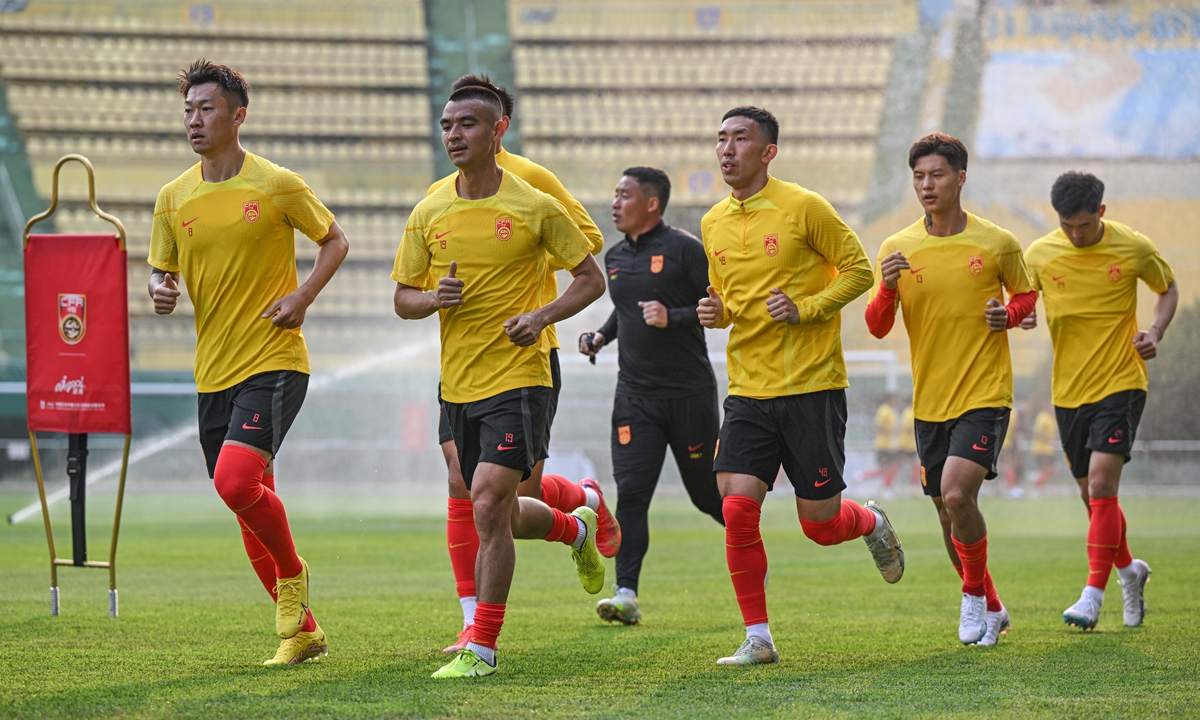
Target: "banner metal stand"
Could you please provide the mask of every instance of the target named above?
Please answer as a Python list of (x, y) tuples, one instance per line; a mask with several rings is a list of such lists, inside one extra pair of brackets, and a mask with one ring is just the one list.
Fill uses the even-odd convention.
[[(72, 524), (73, 556), (69, 559), (59, 558), (56, 551), (49, 509), (46, 498), (44, 475), (37, 444), (36, 431), (30, 422), (29, 438), (49, 550), (51, 579), (50, 600), (51, 616), (58, 616), (60, 609), (58, 579), (58, 566), (108, 569), (109, 575), (109, 615), (118, 617), (118, 599), (116, 581), (116, 556), (132, 433), (126, 431), (111, 541), (107, 561), (91, 561), (87, 559), (85, 516), (86, 502), (87, 432), (68, 432), (68, 449), (67, 470), (70, 481), (70, 497), (72, 508)], [(68, 154), (59, 159), (54, 168), (50, 206), (46, 211), (31, 218), (24, 227), (24, 248), (28, 252), (32, 238), (31, 229), (38, 222), (51, 216), (57, 208), (60, 170), (65, 163), (72, 161), (80, 162), (86, 168), (88, 179), (88, 197), (91, 210), (99, 217), (113, 224), (116, 228), (121, 254), (126, 251), (126, 231), (120, 220), (100, 209), (96, 201), (94, 168), (87, 158), (78, 154)], [(79, 341), (86, 326), (81, 323)], [(127, 349), (128, 324), (126, 319), (125, 328)], [(111, 241), (112, 236), (101, 236)]]

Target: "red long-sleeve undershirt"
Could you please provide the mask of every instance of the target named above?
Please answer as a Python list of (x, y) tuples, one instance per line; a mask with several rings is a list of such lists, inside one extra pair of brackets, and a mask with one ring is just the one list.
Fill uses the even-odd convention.
[[(865, 313), (865, 317), (869, 330), (874, 337), (884, 338), (894, 326), (897, 291), (889, 288), (881, 281), (878, 293), (868, 306)], [(1036, 289), (1025, 293), (1013, 295), (1005, 307), (1008, 314), (1007, 330), (1015, 327), (1035, 309), (1037, 294)]]

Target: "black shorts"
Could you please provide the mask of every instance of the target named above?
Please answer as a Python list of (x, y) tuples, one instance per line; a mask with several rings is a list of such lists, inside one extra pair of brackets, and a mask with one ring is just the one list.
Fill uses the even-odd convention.
[(1112, 394), (1095, 403), (1083, 405), (1077, 408), (1055, 408), (1062, 445), (1073, 475), (1077, 478), (1088, 477), (1091, 452), (1103, 452), (1122, 455), (1126, 463), (1130, 461), (1132, 447), (1146, 400), (1146, 392), (1141, 390), (1128, 390)]
[[(548, 451), (551, 426), (555, 417), (562, 384), (558, 353), (557, 349), (550, 349), (550, 361), (552, 380), (551, 395), (548, 407), (545, 434), (545, 446), (538, 450), (538, 460), (548, 459)], [(445, 412), (439, 412), (438, 445), (454, 440), (448, 418)], [(439, 385), (438, 398), (441, 404), (441, 393)]]
[(471, 488), (474, 472), (479, 463), (487, 462), (522, 471), (522, 481), (530, 476), (533, 466), (539, 461), (538, 452), (546, 443), (543, 437), (547, 423), (545, 418), (552, 393), (551, 387), (526, 387), (503, 392), (493, 397), (461, 404), (442, 400), (442, 414), (447, 418), (455, 445), (462, 475), (467, 489)]
[(714, 462), (714, 471), (747, 474), (759, 478), (772, 490), (780, 467), (786, 472), (798, 497), (808, 500), (821, 500), (833, 497), (844, 490), (845, 438), (847, 411), (845, 390), (839, 389), (766, 399), (754, 399), (737, 396), (727, 396), (724, 405), (725, 416), (720, 432)]
[(241, 442), (276, 455), (305, 398), (309, 380), (309, 375), (295, 371), (272, 371), (254, 375), (227, 389), (212, 393), (198, 393), (199, 435), (210, 478), (214, 476), (219, 453), (225, 440)]
[(955, 418), (943, 422), (915, 421), (915, 431), (918, 455), (921, 463), (922, 483), (924, 494), (931, 497), (941, 497), (941, 477), (947, 457), (954, 456), (969, 460), (987, 469), (986, 480), (997, 477), (996, 461), (1006, 436), (1011, 410), (1005, 407), (972, 409)]

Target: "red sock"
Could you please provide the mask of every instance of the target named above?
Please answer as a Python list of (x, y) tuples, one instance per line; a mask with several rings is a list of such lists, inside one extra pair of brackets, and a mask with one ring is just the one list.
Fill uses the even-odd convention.
[(550, 509), (553, 514), (553, 522), (551, 530), (543, 538), (549, 542), (560, 542), (566, 545), (572, 545), (577, 537), (579, 525), (575, 517), (552, 507)]
[[(275, 587), (276, 583), (275, 564), (266, 548), (248, 528), (239, 516), (238, 521), (247, 555), (256, 574), (274, 602), (277, 600)], [(263, 475), (262, 484), (274, 492), (274, 475)]]
[(1092, 512), (1087, 537), (1087, 552), (1089, 564), (1089, 575), (1087, 585), (1104, 591), (1121, 543), (1123, 518), (1118, 502), (1118, 498), (1114, 496), (1109, 498), (1091, 498), (1089, 504)]
[(274, 492), (263, 484), (263, 474), (267, 461), (255, 451), (239, 446), (224, 446), (220, 452), (216, 466), (214, 484), (222, 499), (242, 520), (244, 528), (250, 531), (268, 552), (273, 560), (277, 577), (294, 577), (304, 570), (295, 550), (283, 503)]
[(449, 498), (446, 532), (449, 554), (456, 583), (456, 588), (459, 598), (476, 596), (475, 568), (480, 542), (474, 522), (472, 503), (470, 499)]
[(805, 535), (817, 543), (824, 546), (836, 545), (872, 532), (875, 528), (877, 520), (875, 513), (851, 500), (842, 500), (841, 508), (838, 515), (829, 521), (821, 522), (812, 522), (801, 519), (800, 523)]
[(726, 550), (727, 562), (738, 603), (746, 626), (768, 622), (766, 602), (765, 580), (768, 564), (759, 529), (761, 509), (758, 503), (746, 496), (730, 495), (723, 499), (723, 513), (726, 525)]
[(1124, 514), (1118, 504), (1118, 509), (1121, 519), (1121, 527), (1120, 544), (1117, 550), (1114, 562), (1114, 567), (1119, 568), (1123, 568), (1127, 567), (1132, 563), (1133, 559), (1127, 544), (1127, 526)]
[(987, 535), (976, 543), (966, 545), (952, 537), (952, 541), (962, 563), (963, 579), (963, 592), (973, 596), (986, 596), (985, 584), (988, 573), (987, 566)]
[(583, 488), (561, 476), (544, 474), (541, 481), (542, 500), (549, 506), (562, 512), (569, 513), (586, 504), (586, 496)]
[(476, 606), (475, 619), (470, 642), (494, 649), (503, 624), (506, 605), (480, 602)]
[(314, 615), (309, 607), (307, 617), (304, 623), (301, 627), (301, 631), (306, 632), (312, 632), (316, 630), (317, 626)]

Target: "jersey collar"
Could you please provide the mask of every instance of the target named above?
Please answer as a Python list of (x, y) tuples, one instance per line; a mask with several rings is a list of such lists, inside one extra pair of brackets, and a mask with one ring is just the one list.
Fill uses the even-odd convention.
[(729, 200), (725, 214), (731, 214), (741, 212), (751, 212), (762, 210), (778, 209), (777, 206), (768, 199), (765, 194), (772, 186), (778, 182), (773, 176), (768, 176), (768, 181), (764, 188), (754, 195), (744, 201), (737, 200), (730, 192)]

